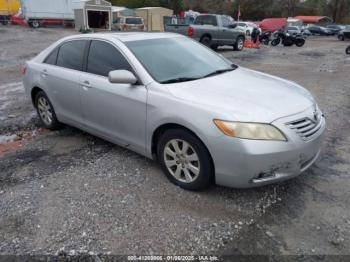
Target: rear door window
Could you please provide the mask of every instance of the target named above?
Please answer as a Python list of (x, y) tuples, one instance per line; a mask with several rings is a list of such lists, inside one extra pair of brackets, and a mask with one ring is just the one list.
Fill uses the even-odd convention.
[(86, 43), (86, 41), (84, 40), (73, 40), (75, 41), (70, 41), (63, 44), (60, 48), (58, 53), (57, 62), (57, 66), (60, 66), (66, 68), (77, 70), (82, 70), (83, 62), (84, 51)]
[(196, 20), (195, 19), (195, 24), (200, 25), (210, 25), (217, 26), (217, 20), (215, 16), (205, 15), (201, 15), (203, 16), (198, 16)]
[(103, 41), (98, 41), (93, 40), (91, 43), (87, 63), (87, 72), (98, 75), (105, 76), (107, 77), (110, 71), (117, 70), (124, 70), (133, 71), (130, 65), (124, 57), (115, 47), (108, 43)]

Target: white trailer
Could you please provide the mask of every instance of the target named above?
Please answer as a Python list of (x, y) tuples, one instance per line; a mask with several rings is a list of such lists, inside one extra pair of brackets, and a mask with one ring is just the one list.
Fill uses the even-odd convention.
[(74, 13), (72, 4), (73, 0), (21, 0), (21, 5), (23, 16), (30, 26), (37, 28), (46, 23), (48, 24), (53, 23), (53, 24), (61, 22), (63, 24), (66, 22), (70, 23), (74, 23)]

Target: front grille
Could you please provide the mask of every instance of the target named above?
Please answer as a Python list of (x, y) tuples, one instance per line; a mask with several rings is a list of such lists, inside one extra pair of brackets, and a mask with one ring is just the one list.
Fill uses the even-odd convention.
[(310, 139), (321, 129), (322, 125), (322, 120), (323, 116), (316, 115), (314, 119), (306, 118), (308, 117), (304, 118), (298, 120), (287, 123), (287, 126), (293, 130), (304, 140), (308, 140)]

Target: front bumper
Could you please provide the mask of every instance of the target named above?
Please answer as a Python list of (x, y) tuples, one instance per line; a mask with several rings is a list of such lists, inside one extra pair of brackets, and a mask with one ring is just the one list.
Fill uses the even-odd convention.
[(302, 114), (280, 119), (271, 123), (280, 129), (287, 137), (288, 141), (284, 142), (280, 141), (267, 141), (240, 139), (229, 137), (224, 135), (218, 138), (212, 139), (209, 146), (209, 150), (212, 156), (215, 168), (215, 176), (216, 184), (230, 187), (243, 188), (259, 186), (289, 179), (299, 175), (311, 166), (318, 158), (326, 126), (324, 117), (320, 115), (320, 128), (310, 139), (306, 141), (302, 138), (296, 132), (286, 125), (289, 121), (297, 119), (303, 114), (305, 115), (304, 111)]

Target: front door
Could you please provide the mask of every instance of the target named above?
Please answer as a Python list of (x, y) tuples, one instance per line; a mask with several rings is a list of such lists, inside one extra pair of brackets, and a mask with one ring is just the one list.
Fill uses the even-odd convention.
[(109, 83), (108, 78), (108, 74), (110, 71), (123, 69), (133, 71), (130, 65), (118, 49), (110, 43), (104, 41), (92, 40), (87, 58), (86, 71), (80, 74), (80, 81), (82, 92), (82, 107), (84, 114), (84, 121), (86, 126), (94, 132), (99, 134), (107, 139), (112, 140), (124, 146), (128, 145), (136, 151), (145, 151), (146, 104), (147, 90), (145, 86), (138, 84), (134, 85)]

